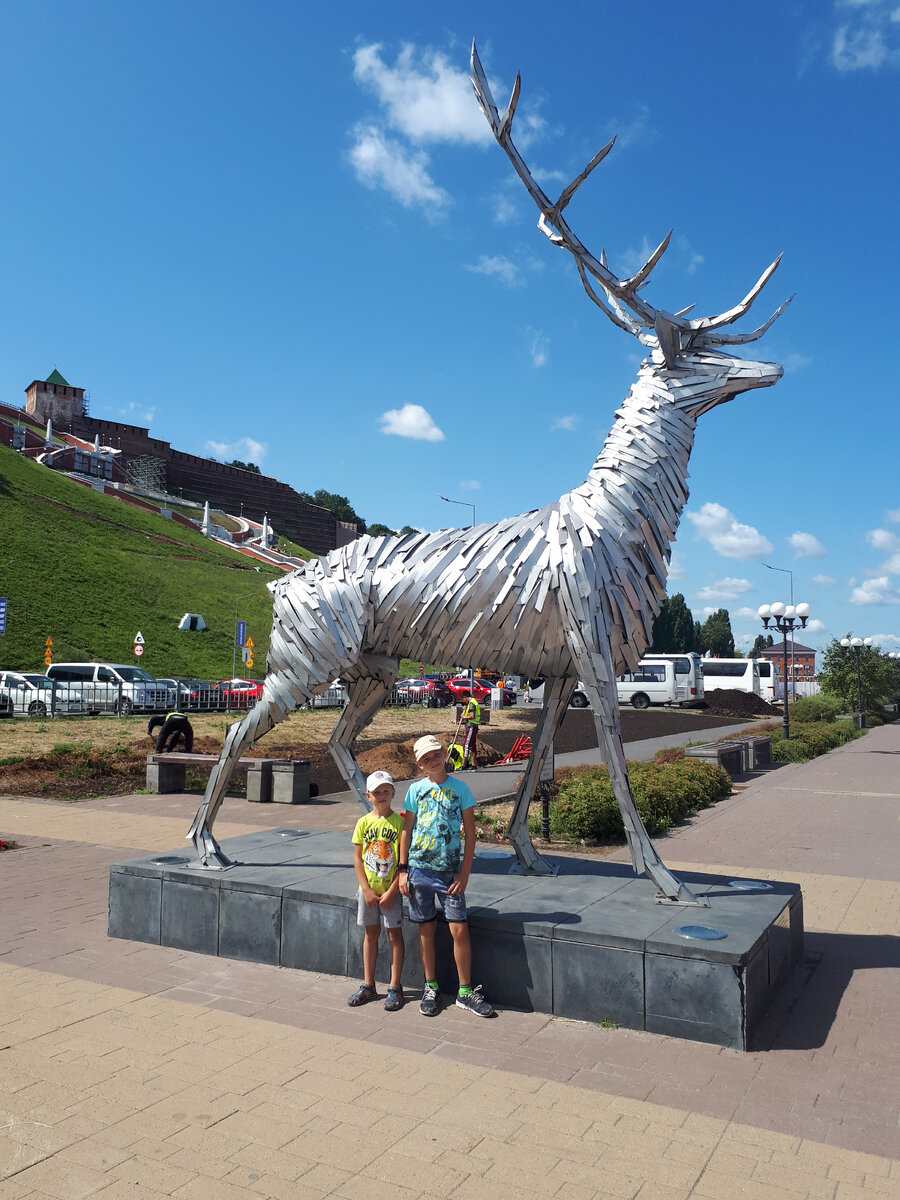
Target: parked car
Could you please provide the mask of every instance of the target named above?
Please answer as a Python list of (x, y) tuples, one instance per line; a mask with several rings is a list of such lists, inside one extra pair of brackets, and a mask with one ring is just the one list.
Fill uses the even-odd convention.
[(23, 714), (42, 717), (48, 714), (86, 712), (87, 709), (80, 692), (58, 684), (54, 697), (53, 682), (39, 673), (0, 672), (0, 712), (5, 711), (6, 715)]
[(90, 713), (113, 712), (125, 716), (136, 710), (157, 710), (166, 708), (167, 691), (164, 685), (158, 685), (154, 677), (144, 669), (125, 664), (89, 662), (85, 663), (53, 663), (47, 668), (46, 677), (60, 684), (73, 685), (82, 695)]
[(215, 707), (219, 697), (214, 700), (211, 696), (213, 685), (194, 678), (177, 678), (168, 677), (157, 679), (157, 683), (165, 686), (167, 690), (167, 707), (181, 707), (194, 709)]
[(437, 679), (418, 678), (403, 681), (404, 686), (401, 691), (401, 695), (405, 695), (406, 702), (412, 704), (420, 704), (426, 707), (445, 707), (455, 702), (454, 694), (444, 681)]
[[(264, 686), (262, 681), (242, 679), (230, 679), (215, 684), (211, 690), (212, 697), (223, 698), (230, 707), (237, 708), (252, 707), (262, 696)], [(221, 706), (215, 701), (215, 706)]]
[(340, 679), (332, 681), (326, 691), (313, 697), (310, 707), (319, 708), (343, 707), (347, 701), (347, 691)]
[[(468, 675), (463, 675), (447, 680), (446, 685), (453, 694), (455, 701), (465, 701), (473, 691), (477, 701), (482, 704), (489, 704), (491, 697), (491, 687), (476, 676), (472, 681)], [(503, 686), (503, 705), (508, 706), (516, 704), (517, 695), (515, 690)]]

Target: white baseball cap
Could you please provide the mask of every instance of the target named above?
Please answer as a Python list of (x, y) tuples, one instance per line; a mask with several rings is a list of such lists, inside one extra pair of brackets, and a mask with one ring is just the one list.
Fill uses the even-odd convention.
[(417, 740), (414, 744), (414, 755), (417, 763), (426, 755), (436, 750), (444, 750), (441, 742), (433, 735), (425, 735)]
[(393, 789), (394, 785), (394, 780), (390, 774), (382, 770), (377, 770), (369, 775), (366, 780), (366, 793), (373, 793), (376, 788), (384, 784), (389, 784)]

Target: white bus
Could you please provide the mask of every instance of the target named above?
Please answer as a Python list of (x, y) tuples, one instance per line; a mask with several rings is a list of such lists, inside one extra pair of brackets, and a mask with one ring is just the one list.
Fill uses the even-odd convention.
[(760, 697), (770, 703), (777, 703), (781, 700), (780, 679), (780, 668), (776, 662), (762, 659), (757, 659), (760, 682)]
[(651, 704), (666, 705), (676, 705), (690, 702), (679, 695), (679, 691), (684, 692), (683, 686), (679, 688), (674, 664), (670, 659), (642, 660), (634, 672), (625, 673), (617, 678), (617, 693), (619, 705), (629, 703), (636, 709), (647, 709)]
[(739, 690), (760, 696), (760, 677), (757, 659), (702, 658), (701, 665), (706, 690), (727, 689)]
[(673, 662), (678, 690), (678, 704), (688, 704), (703, 700), (704, 696), (704, 682), (701, 667), (701, 656), (696, 652), (672, 653), (659, 653), (647, 652), (642, 661), (651, 661), (664, 660)]

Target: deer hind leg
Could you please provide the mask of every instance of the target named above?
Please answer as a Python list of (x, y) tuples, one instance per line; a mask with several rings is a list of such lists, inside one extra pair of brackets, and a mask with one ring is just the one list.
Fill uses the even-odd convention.
[(576, 685), (575, 678), (545, 679), (544, 690), (544, 705), (535, 728), (532, 752), (527, 762), (508, 827), (507, 836), (515, 851), (519, 868), (523, 873), (544, 875), (555, 874), (554, 870), (535, 848), (528, 833), (527, 823), (529, 808), (539, 782), (541, 771), (554, 736), (563, 718)]
[(359, 659), (356, 678), (347, 682), (348, 701), (328, 743), (328, 747), (340, 772), (364, 813), (369, 813), (372, 809), (365, 797), (365, 781), (352, 750), (353, 742), (370, 722), (389, 695), (399, 669), (398, 659), (375, 655), (364, 655)]
[(245, 750), (287, 716), (296, 706), (296, 701), (285, 691), (279, 689), (277, 699), (270, 693), (268, 683), (262, 697), (252, 710), (241, 721), (233, 723), (228, 730), (220, 758), (211, 771), (204, 797), (187, 836), (194, 841), (198, 856), (198, 866), (209, 869), (224, 869), (235, 864), (222, 852), (212, 833), (212, 827), (238, 762)]

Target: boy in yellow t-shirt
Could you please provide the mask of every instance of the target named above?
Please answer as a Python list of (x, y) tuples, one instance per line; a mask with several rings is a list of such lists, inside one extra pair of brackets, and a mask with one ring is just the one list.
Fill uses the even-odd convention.
[(398, 873), (399, 837), (403, 827), (403, 817), (391, 809), (395, 789), (391, 775), (383, 771), (374, 771), (366, 780), (366, 795), (374, 811), (360, 818), (352, 835), (355, 871), (359, 883), (357, 924), (364, 927), (363, 961), (365, 982), (348, 998), (348, 1004), (354, 1008), (377, 998), (375, 974), (381, 924), (385, 926), (390, 945), (391, 980), (384, 1006), (386, 1011), (397, 1011), (404, 1005), (401, 978), (404, 960), (404, 945), (402, 931), (402, 913)]

